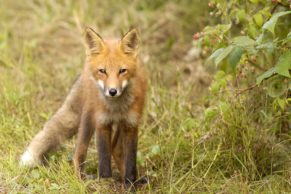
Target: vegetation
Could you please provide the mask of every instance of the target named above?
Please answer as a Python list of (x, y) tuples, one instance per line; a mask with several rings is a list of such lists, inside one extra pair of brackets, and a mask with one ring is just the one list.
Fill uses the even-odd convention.
[[(140, 129), (139, 138), (138, 166), (139, 174), (149, 176), (150, 183), (138, 189), (139, 193), (291, 193), (291, 128), (290, 118), (291, 86), (290, 82), (291, 56), (290, 50), (291, 42), (291, 22), (290, 0), (233, 0), (227, 1), (219, 0), (201, 1), (197, 0), (115, 1), (111, 0), (105, 1), (37, 1), (29, 0), (24, 3), (0, 0), (0, 169), (0, 193), (119, 193), (123, 190), (116, 174), (113, 179), (79, 181), (74, 174), (71, 162), (75, 139), (70, 140), (59, 150), (49, 155), (47, 166), (31, 169), (23, 169), (18, 166), (19, 157), (31, 139), (62, 103), (74, 80), (81, 71), (85, 56), (82, 40), (82, 30), (84, 25), (92, 26), (104, 36), (117, 36), (125, 32), (132, 26), (138, 26), (141, 33), (142, 46), (142, 59), (147, 67), (150, 81), (148, 99), (143, 124)], [(88, 155), (87, 170), (88, 174), (97, 173), (97, 164), (95, 144), (93, 140)], [(193, 42), (189, 41), (194, 32)]]

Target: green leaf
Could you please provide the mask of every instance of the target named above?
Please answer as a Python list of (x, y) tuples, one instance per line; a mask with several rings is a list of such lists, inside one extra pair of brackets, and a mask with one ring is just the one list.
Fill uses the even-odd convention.
[(278, 98), (277, 101), (278, 104), (283, 111), (284, 111), (286, 102), (285, 101), (284, 99)]
[(236, 36), (233, 40), (233, 43), (234, 45), (239, 46), (245, 48), (247, 47), (254, 46), (256, 42), (248, 36), (239, 36), (237, 38)]
[(286, 51), (288, 52), (283, 53), (280, 57), (275, 67), (275, 72), (276, 72), (281, 75), (286, 77), (291, 78), (289, 71), (290, 69), (291, 71), (291, 51)]
[(231, 24), (224, 24), (226, 25), (222, 24), (218, 24), (220, 25), (217, 25), (217, 29), (220, 33), (224, 33), (223, 34), (229, 31), (231, 27)]
[(217, 65), (224, 59), (228, 56), (233, 49), (234, 48), (231, 44), (230, 46), (226, 47), (218, 56), (215, 60), (215, 65)]
[(218, 49), (214, 52), (213, 52), (209, 58), (208, 59), (208, 60), (212, 60), (217, 58), (222, 52), (224, 49), (225, 48), (220, 48)]
[(218, 114), (217, 109), (213, 108), (207, 108), (204, 113), (205, 117), (205, 120), (209, 122), (211, 122), (217, 115)]
[(246, 13), (244, 9), (241, 9), (237, 11), (236, 15), (239, 21), (241, 22), (245, 20), (246, 18)]
[(272, 42), (267, 42), (263, 44), (259, 44), (256, 48), (257, 49), (264, 49), (273, 51), (275, 46), (274, 47), (274, 43)]
[(285, 39), (284, 38), (282, 44), (287, 44), (285, 43), (291, 42), (291, 33), (290, 31)]
[(244, 50), (240, 47), (234, 47), (233, 51), (229, 54), (228, 61), (229, 65), (234, 69), (237, 65), (239, 62), (241, 57), (244, 52)]
[(263, 18), (262, 14), (258, 13), (254, 15), (254, 19), (255, 23), (259, 26), (257, 27), (261, 27), (262, 26), (264, 21)]
[(265, 23), (262, 28), (265, 30), (267, 30), (271, 32), (272, 32), (273, 36), (275, 33), (275, 27), (277, 22), (279, 18), (280, 17), (291, 13), (291, 11), (286, 11), (284, 12), (279, 12), (274, 14), (270, 19), (270, 20)]
[(283, 77), (279, 77), (277, 76), (275, 77), (271, 80), (270, 81), (268, 85), (267, 92), (268, 95), (274, 98), (276, 98), (284, 94), (287, 89), (287, 84), (285, 84), (282, 78)]
[(274, 74), (275, 74), (275, 68), (273, 68), (275, 67), (271, 68), (258, 77), (257, 76), (256, 83), (258, 86), (263, 80), (268, 78)]
[(151, 154), (154, 155), (155, 155), (159, 154), (161, 150), (159, 145), (155, 145), (153, 146), (152, 146), (151, 150)]
[(231, 27), (231, 24), (218, 24), (220, 25), (212, 26), (206, 26), (203, 31), (205, 35), (210, 34), (216, 33), (221, 34), (221, 35), (226, 33), (227, 32), (228, 32)]
[(255, 26), (253, 22), (252, 22), (248, 25), (247, 32), (249, 33), (246, 33), (252, 37), (252, 38), (256, 38), (257, 37), (259, 32)]
[(255, 44), (256, 44), (255, 40), (252, 39), (248, 36), (237, 36), (239, 37), (235, 37), (232, 41), (234, 41), (231, 43), (237, 46), (241, 47), (247, 51), (247, 52), (252, 54), (256, 54), (257, 50), (255, 48)]

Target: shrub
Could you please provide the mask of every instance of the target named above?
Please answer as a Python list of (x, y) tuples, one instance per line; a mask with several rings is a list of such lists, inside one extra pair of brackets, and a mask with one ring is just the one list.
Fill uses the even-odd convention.
[(248, 180), (257, 180), (267, 175), (278, 174), (285, 176), (290, 166), (290, 124), (291, 78), (290, 74), (291, 66), (291, 34), (290, 30), (291, 20), (290, 1), (269, 1), (253, 0), (247, 1), (233, 0), (229, 1), (213, 0), (208, 5), (211, 10), (210, 15), (215, 18), (218, 24), (205, 27), (202, 32), (194, 34), (193, 39), (201, 47), (203, 57), (209, 56), (205, 64), (211, 68), (215, 66), (219, 69), (210, 88), (210, 93), (206, 103), (208, 107), (205, 111), (204, 119), (201, 124), (207, 133), (202, 137), (204, 147), (216, 153), (212, 162), (212, 168), (223, 172), (225, 176), (231, 176), (239, 172)]

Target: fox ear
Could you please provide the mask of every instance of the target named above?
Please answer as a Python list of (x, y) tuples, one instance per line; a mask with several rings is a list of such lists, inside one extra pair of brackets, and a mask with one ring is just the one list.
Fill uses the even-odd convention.
[(88, 54), (99, 54), (104, 48), (104, 42), (101, 36), (97, 33), (91, 28), (87, 27), (85, 30), (85, 40), (87, 48), (87, 49)]
[(121, 41), (121, 49), (122, 49), (124, 53), (129, 54), (136, 54), (138, 48), (138, 44), (139, 40), (138, 33), (136, 29), (133, 29), (131, 30), (125, 34)]

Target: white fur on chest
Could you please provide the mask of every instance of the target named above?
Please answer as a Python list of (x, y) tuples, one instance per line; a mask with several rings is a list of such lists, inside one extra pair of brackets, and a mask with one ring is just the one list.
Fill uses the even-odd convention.
[(131, 106), (134, 101), (133, 97), (127, 94), (124, 94), (124, 95), (120, 97), (120, 99), (112, 101), (104, 101), (106, 106), (107, 111), (103, 111), (97, 112), (96, 117), (96, 122), (100, 124), (109, 124), (113, 123), (117, 124), (122, 121), (134, 126), (138, 124), (139, 117), (138, 113), (134, 112), (135, 111), (130, 110)]

